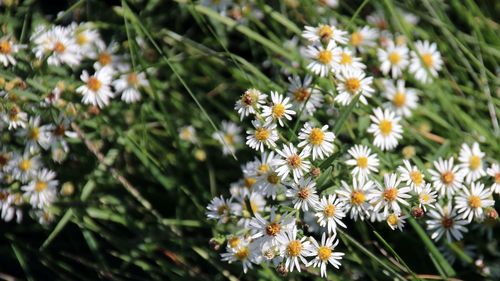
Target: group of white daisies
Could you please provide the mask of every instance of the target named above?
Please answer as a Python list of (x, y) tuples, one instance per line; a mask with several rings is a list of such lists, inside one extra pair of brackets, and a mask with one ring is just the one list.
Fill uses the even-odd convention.
[[(231, 185), (229, 198), (222, 196), (214, 198), (207, 207), (207, 217), (218, 222), (217, 231), (225, 233), (226, 251), (221, 258), (230, 263), (240, 261), (245, 272), (254, 264), (271, 263), (285, 271), (300, 270), (305, 267), (320, 267), (321, 276), (326, 276), (327, 264), (339, 268), (343, 253), (337, 250), (337, 227), (346, 228), (345, 219), (385, 222), (393, 230), (402, 230), (408, 217), (425, 218), (426, 227), (432, 239), (461, 240), (471, 222), (495, 221), (498, 215), (494, 208), (493, 192), (500, 194), (500, 168), (496, 162), (486, 168), (485, 154), (481, 151), (478, 143), (462, 144), (458, 158), (437, 159), (427, 166), (419, 160), (402, 159), (394, 170), (380, 169), (379, 153), (394, 150), (403, 136), (402, 119), (410, 117), (418, 104), (418, 90), (406, 87), (405, 77), (421, 83), (430, 83), (442, 67), (443, 61), (435, 43), (420, 40), (414, 43), (415, 51), (410, 51), (404, 36), (392, 34), (381, 28), (380, 19), (373, 14), (369, 21), (379, 28), (366, 26), (349, 33), (332, 24), (320, 24), (314, 27), (306, 26), (302, 36), (308, 44), (300, 53), (308, 60), (307, 69), (311, 74), (302, 79), (296, 76), (289, 78), (290, 83), (287, 96), (274, 91), (267, 95), (256, 89), (248, 89), (236, 103), (235, 108), (241, 119), (252, 117), (251, 126), (246, 132), (246, 145), (260, 153), (260, 157), (242, 166), (243, 179)], [(356, 102), (366, 105), (378, 87), (387, 101), (373, 110), (367, 130), (373, 145), (354, 144), (344, 155), (335, 155), (335, 135), (327, 124), (320, 124), (314, 113), (326, 105), (326, 115), (331, 116), (332, 103), (344, 107)], [(225, 154), (233, 154), (243, 143), (242, 130), (236, 123), (224, 121), (221, 130), (212, 135), (219, 141)], [(345, 171), (350, 171), (350, 180), (342, 181), (340, 186), (326, 186), (322, 172), (329, 166), (319, 167), (335, 159)], [(373, 72), (380, 83), (376, 84), (360, 56), (367, 58), (374, 55), (378, 70)], [(194, 126), (180, 128), (180, 138), (195, 143), (197, 139)], [(325, 88), (316, 82), (322, 79), (331, 81), (332, 88)], [(365, 110), (371, 107), (355, 104)], [(294, 130), (304, 121), (298, 133)], [(408, 158), (414, 157), (414, 153), (409, 153)]]

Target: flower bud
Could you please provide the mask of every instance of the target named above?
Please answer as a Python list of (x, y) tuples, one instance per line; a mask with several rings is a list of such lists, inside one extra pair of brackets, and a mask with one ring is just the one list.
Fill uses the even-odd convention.
[(423, 217), (425, 213), (424, 214), (424, 210), (421, 207), (415, 206), (411, 209), (411, 214), (413, 218), (419, 219)]
[(276, 267), (276, 271), (283, 277), (286, 277), (288, 273), (288, 269), (286, 268), (285, 264), (281, 263)]

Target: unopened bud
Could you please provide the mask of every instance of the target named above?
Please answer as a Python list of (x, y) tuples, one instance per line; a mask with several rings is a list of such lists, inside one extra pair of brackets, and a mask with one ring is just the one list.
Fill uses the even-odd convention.
[(405, 146), (402, 151), (403, 156), (405, 159), (409, 159), (416, 155), (416, 151), (414, 146)]
[(288, 273), (288, 269), (286, 268), (285, 264), (281, 263), (276, 267), (276, 271), (283, 277), (286, 277)]
[(74, 187), (73, 183), (69, 182), (66, 182), (62, 185), (61, 190), (61, 194), (64, 196), (71, 196), (74, 192)]
[(489, 207), (485, 209), (485, 214), (487, 219), (493, 220), (497, 220), (498, 218), (498, 212), (493, 208)]
[(221, 246), (221, 245), (217, 239), (213, 238), (212, 237), (209, 241), (209, 245), (211, 249), (215, 251), (219, 251)]
[(424, 215), (424, 211), (421, 207), (415, 206), (411, 209), (411, 214), (413, 218), (419, 219), (423, 217)]
[(321, 169), (318, 167), (313, 167), (310, 172), (311, 176), (313, 177), (317, 177), (321, 175)]
[(196, 149), (194, 152), (195, 159), (201, 162), (205, 161), (207, 156), (206, 157), (206, 152), (204, 150), (200, 149)]

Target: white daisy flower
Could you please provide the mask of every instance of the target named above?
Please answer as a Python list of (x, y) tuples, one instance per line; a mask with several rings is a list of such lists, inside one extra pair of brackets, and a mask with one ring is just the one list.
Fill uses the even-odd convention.
[(195, 128), (191, 125), (187, 125), (189, 126), (184, 126), (179, 128), (178, 130), (179, 134), (179, 138), (184, 141), (193, 143), (194, 144), (198, 142), (198, 139), (197, 134)]
[(283, 119), (284, 118), (288, 120), (292, 120), (292, 115), (296, 114), (294, 110), (290, 109), (293, 105), (289, 102), (290, 98), (288, 97), (284, 98), (284, 96), (272, 91), (271, 94), (272, 106), (263, 106), (262, 117), (266, 118), (266, 121), (270, 122), (273, 121), (278, 121), (280, 126), (284, 126)]
[(235, 109), (240, 115), (240, 120), (243, 120), (243, 118), (248, 116), (251, 114), (256, 114), (261, 106), (265, 103), (267, 96), (256, 89), (252, 88), (246, 91), (235, 104)]
[[(427, 83), (431, 81), (433, 77), (438, 77), (438, 71), (441, 70), (443, 62), (440, 53), (437, 49), (436, 43), (431, 43), (427, 41), (417, 41), (415, 45), (417, 52), (411, 51), (411, 62), (409, 68), (410, 73), (414, 74), (415, 78), (423, 83)], [(429, 77), (428, 71), (431, 75)]]
[(312, 60), (308, 65), (307, 68), (317, 75), (321, 77), (326, 77), (335, 66), (334, 57), (334, 49), (337, 48), (334, 41), (330, 41), (326, 47), (319, 45), (315, 45), (309, 46), (305, 52), (306, 57)]
[(475, 217), (478, 221), (483, 219), (483, 209), (487, 207), (493, 206), (495, 202), (491, 197), (491, 190), (488, 188), (485, 189), (483, 183), (474, 183), (474, 182), (470, 184), (470, 188), (463, 188), (458, 194), (455, 198), (456, 208), (458, 213), (462, 214), (462, 219), (467, 219), (470, 224)]
[(75, 66), (80, 64), (82, 58), (80, 53), (80, 49), (73, 36), (71, 28), (59, 26), (55, 26), (48, 30), (44, 28), (38, 28), (34, 33), (31, 40), (35, 45), (33, 51), (38, 60), (43, 60), (46, 55), (48, 55), (47, 60), (47, 64), (58, 66), (65, 64), (71, 66)]
[(351, 166), (355, 166), (351, 172), (352, 175), (361, 178), (367, 179), (369, 174), (372, 172), (378, 172), (379, 161), (378, 157), (376, 153), (370, 155), (371, 151), (369, 147), (361, 145), (355, 145), (349, 149), (348, 152), (353, 158), (348, 160), (344, 163)]
[(333, 132), (327, 132), (328, 128), (328, 125), (324, 125), (323, 127), (311, 127), (310, 123), (306, 122), (300, 132), (298, 136), (299, 140), (303, 140), (298, 144), (298, 147), (304, 147), (310, 151), (311, 151), (313, 160), (317, 159), (322, 159), (329, 156), (333, 153), (333, 143), (335, 136)]
[(309, 177), (305, 178), (301, 178), (297, 183), (291, 183), (291, 188), (286, 191), (286, 197), (292, 198), (292, 203), (295, 209), (301, 209), (304, 211), (308, 211), (310, 207), (313, 211), (319, 202), (319, 197), (316, 190), (316, 183)]
[(43, 107), (47, 107), (57, 105), (60, 100), (61, 95), (63, 91), (60, 87), (56, 86), (51, 92), (47, 94), (43, 101), (41, 102), (41, 106)]
[(462, 216), (457, 214), (456, 210), (453, 207), (450, 201), (447, 206), (443, 206), (436, 204), (436, 210), (431, 210), (428, 214), (430, 218), (426, 222), (428, 231), (432, 233), (431, 238), (438, 242), (444, 235), (449, 242), (451, 242), (454, 240), (461, 240), (463, 237), (463, 233), (469, 232), (465, 226), (469, 223), (461, 218)]
[(276, 239), (279, 234), (291, 229), (294, 225), (294, 222), (292, 218), (285, 218), (276, 213), (276, 209), (272, 208), (269, 216), (269, 220), (267, 220), (258, 214), (252, 219), (250, 223), (249, 228), (252, 234), (251, 238), (256, 240), (258, 243), (270, 242), (275, 245), (278, 243)]
[(305, 30), (301, 35), (310, 42), (316, 43), (320, 42), (324, 44), (327, 44), (331, 42), (336, 42), (342, 44), (348, 43), (346, 38), (347, 32), (337, 28), (333, 25), (321, 24), (316, 27), (308, 26), (304, 26)]
[(373, 144), (378, 147), (382, 150), (391, 150), (395, 148), (398, 144), (398, 140), (402, 138), (402, 134), (403, 130), (399, 122), (401, 118), (395, 115), (395, 113), (386, 108), (383, 112), (381, 108), (376, 108), (370, 118), (373, 122), (370, 126), (367, 131), (370, 133), (374, 134), (375, 138)]
[(344, 202), (345, 206), (345, 210), (349, 210), (350, 214), (350, 218), (356, 221), (359, 217), (362, 220), (369, 215), (372, 205), (367, 201), (370, 199), (373, 186), (373, 182), (369, 180), (367, 181), (363, 178), (357, 179), (353, 177), (352, 182), (352, 186), (350, 186), (344, 181), (341, 182), (342, 188), (337, 191), (340, 200)]
[(461, 148), (459, 155), (459, 162), (458, 167), (462, 168), (460, 172), (465, 176), (466, 183), (470, 183), (486, 175), (486, 173), (484, 170), (482, 160), (485, 155), (480, 149), (478, 143), (475, 141), (471, 147), (464, 143)]
[(323, 196), (319, 202), (318, 202), (315, 215), (320, 226), (328, 228), (327, 229), (328, 234), (336, 234), (337, 224), (346, 229), (346, 225), (341, 221), (346, 215), (344, 211), (344, 204), (335, 194), (331, 194), (327, 196), (329, 197)]
[(392, 213), (387, 216), (386, 221), (389, 227), (393, 230), (397, 229), (401, 231), (403, 231), (404, 223), (405, 225), (405, 219), (409, 216), (398, 214), (400, 213)]
[(260, 152), (264, 152), (264, 146), (267, 146), (268, 148), (272, 148), (276, 146), (276, 142), (279, 138), (278, 133), (276, 129), (276, 124), (271, 122), (263, 122), (259, 120), (253, 120), (252, 123), (255, 129), (253, 130), (247, 130), (247, 138), (246, 144), (250, 147)]
[[(4, 146), (0, 151), (0, 176), (1, 174), (1, 172), (7, 169), (8, 166), (9, 168), (9, 164), (13, 157), (12, 153), (8, 151), (7, 150)], [(0, 177), (0, 182), (1, 180), (1, 176)]]
[(275, 170), (275, 162), (277, 159), (273, 151), (268, 154), (266, 152), (262, 154), (262, 159), (259, 163), (257, 170), (257, 181), (255, 185), (258, 191), (266, 197), (276, 198), (277, 194), (281, 193), (285, 188), (278, 173)]
[(102, 42), (98, 44), (103, 44), (102, 40), (98, 31), (83, 24), (78, 25), (74, 24), (72, 26), (74, 29), (74, 34), (75, 40), (79, 47), (81, 55), (86, 58), (90, 58), (95, 59), (97, 55), (96, 50), (96, 42)]
[(498, 194), (500, 194), (500, 166), (497, 164), (499, 163), (493, 163), (490, 168), (487, 169), (487, 174), (492, 177), (493, 181), (493, 183), (491, 187), (492, 192), (494, 192)]
[(80, 77), (85, 84), (77, 88), (75, 91), (83, 95), (82, 103), (89, 104), (103, 108), (109, 104), (109, 99), (114, 97), (114, 94), (111, 92), (110, 85), (112, 79), (113, 71), (110, 67), (104, 67), (96, 71), (94, 75), (90, 76), (86, 70), (83, 71)]
[(432, 187), (430, 183), (427, 183), (418, 193), (419, 208), (423, 208), (424, 211), (427, 211), (427, 206), (434, 208), (434, 204), (436, 203), (437, 193)]
[(104, 41), (100, 40), (95, 42), (96, 48), (96, 56), (92, 59), (95, 59), (94, 68), (98, 70), (102, 68), (106, 67), (114, 71), (120, 66), (120, 57), (116, 55), (119, 48), (119, 44), (113, 41), (107, 47)]
[(112, 84), (115, 89), (117, 94), (122, 93), (121, 98), (123, 102), (130, 103), (138, 102), (141, 98), (141, 94), (138, 88), (149, 86), (149, 83), (144, 72), (135, 73), (134, 71), (129, 73), (121, 74), (120, 78), (112, 82)]
[(337, 85), (337, 90), (339, 94), (335, 97), (335, 101), (344, 106), (347, 106), (357, 94), (361, 95), (359, 99), (360, 102), (366, 105), (367, 103), (366, 97), (371, 97), (374, 90), (371, 86), (373, 79), (372, 77), (366, 77), (366, 74), (362, 70), (353, 68), (342, 68), (342, 69), (337, 77), (339, 81)]
[(33, 154), (38, 151), (38, 148), (41, 147), (46, 151), (50, 146), (51, 137), (50, 134), (50, 126), (48, 125), (40, 126), (40, 116), (31, 117), (28, 123), (27, 127), (20, 131), (19, 132), (18, 136), (22, 137), (25, 141), (26, 145), (26, 150)]
[(376, 10), (376, 11), (367, 16), (367, 20), (371, 25), (375, 26), (380, 30), (384, 30), (388, 28), (388, 24), (386, 20), (386, 18), (384, 14), (381, 10)]
[(10, 65), (16, 65), (17, 61), (14, 57), (19, 51), (19, 50), (24, 48), (27, 46), (23, 45), (17, 44), (6, 36), (4, 36), (0, 38), (0, 63), (1, 63), (5, 66), (3, 67), (8, 67), (10, 63)]
[(1, 219), (6, 222), (10, 222), (14, 217), (18, 224), (22, 222), (23, 216), (23, 211), (22, 206), (24, 202), (22, 194), (17, 192), (15, 193), (9, 193), (7, 189), (2, 189), (0, 192)]
[(355, 48), (360, 50), (360, 52), (363, 52), (369, 48), (376, 46), (376, 39), (378, 38), (378, 34), (377, 30), (368, 26), (364, 26), (364, 27), (356, 31), (351, 34), (349, 44)]
[[(263, 212), (266, 207), (266, 202), (264, 198), (261, 194), (254, 192), (250, 192), (249, 193), (247, 189), (243, 189), (246, 190), (242, 196), (235, 197), (236, 202), (231, 204), (230, 208), (233, 213), (240, 218), (237, 224), (246, 228), (249, 224), (252, 217), (252, 213), (255, 215)], [(248, 209), (250, 206), (251, 210)]]
[(221, 130), (217, 131), (212, 134), (212, 138), (216, 139), (222, 146), (223, 155), (234, 154), (238, 146), (242, 144), (243, 140), (241, 136), (241, 129), (236, 123), (229, 121), (221, 121)]
[(349, 48), (345, 47), (344, 48), (338, 47), (333, 50), (334, 62), (334, 71), (336, 74), (340, 73), (343, 68), (353, 68), (362, 70), (366, 68), (366, 65), (361, 62), (361, 58), (353, 56), (352, 52)]
[(277, 166), (276, 172), (284, 181), (291, 171), (292, 172), (294, 181), (297, 183), (302, 176), (309, 171), (311, 166), (310, 161), (306, 159), (310, 156), (310, 152), (308, 149), (304, 149), (299, 153), (292, 143), (287, 146), (285, 143), (282, 150), (275, 150), (282, 158), (275, 161), (275, 165)]
[(248, 269), (252, 269), (252, 264), (256, 254), (258, 250), (246, 239), (242, 239), (238, 244), (238, 246), (233, 248), (229, 247), (227, 248), (227, 252), (221, 254), (221, 260), (230, 263), (234, 263), (232, 262), (238, 261), (242, 263), (244, 273), (247, 273)]
[(280, 255), (285, 258), (285, 268), (287, 268), (289, 272), (293, 272), (295, 267), (299, 273), (301, 270), (299, 260), (305, 265), (307, 266), (307, 262), (305, 256), (309, 255), (311, 248), (310, 242), (308, 240), (305, 236), (300, 239), (297, 238), (297, 229), (295, 225), (290, 230), (280, 233), (277, 237), (278, 245), (280, 245)]
[(40, 161), (40, 156), (34, 156), (29, 153), (29, 151), (25, 151), (22, 156), (17, 154), (13, 156), (12, 161), (10, 161), (6, 169), (12, 174), (13, 178), (19, 180), (24, 183), (28, 182), (35, 174), (41, 164)]
[(434, 188), (439, 192), (441, 196), (446, 196), (450, 199), (454, 195), (456, 191), (462, 188), (463, 174), (459, 172), (459, 167), (453, 165), (454, 160), (452, 156), (450, 159), (446, 160), (440, 158), (436, 161), (432, 162), (436, 170), (430, 170), (429, 173), (431, 174)]
[(391, 39), (387, 45), (386, 49), (378, 49), (377, 52), (378, 59), (381, 64), (380, 67), (381, 72), (385, 75), (391, 73), (391, 77), (394, 79), (401, 77), (404, 70), (408, 67), (409, 63), (409, 51), (406, 45), (395, 45)]
[(384, 184), (382, 185), (375, 181), (376, 187), (372, 192), (370, 199), (370, 203), (374, 205), (374, 211), (376, 212), (383, 208), (383, 212), (384, 216), (388, 216), (390, 210), (391, 211), (397, 214), (401, 214), (401, 209), (400, 204), (407, 206), (409, 206), (408, 199), (412, 197), (409, 193), (412, 189), (409, 187), (399, 187), (401, 181), (396, 174), (392, 173), (393, 174), (384, 174)]
[(316, 89), (311, 86), (312, 76), (306, 76), (303, 81), (298, 76), (288, 77), (290, 84), (288, 91), (288, 95), (291, 99), (294, 105), (297, 112), (301, 112), (305, 115), (313, 115), (317, 108), (322, 106), (323, 102), (323, 95)]
[(21, 128), (25, 128), (27, 121), (28, 116), (26, 112), (21, 111), (20, 107), (14, 106), (9, 110), (9, 111), (1, 115), (4, 122), (8, 124), (8, 128), (9, 130), (16, 129), (19, 127)]
[(58, 182), (55, 178), (56, 174), (54, 172), (44, 168), (33, 174), (33, 179), (29, 184), (20, 188), (25, 192), (25, 196), (29, 198), (29, 201), (32, 206), (38, 208), (43, 208), (49, 205), (54, 202), (57, 196), (57, 190)]
[(210, 219), (217, 220), (219, 224), (220, 223), (225, 223), (229, 220), (230, 212), (230, 200), (226, 199), (224, 199), (222, 195), (219, 197), (215, 197), (212, 199), (210, 203), (207, 207), (206, 215), (208, 219)]
[(345, 254), (344, 253), (335, 251), (335, 247), (337, 246), (339, 242), (336, 238), (335, 233), (333, 236), (326, 238), (326, 233), (322, 233), (321, 245), (315, 239), (311, 237), (312, 244), (310, 248), (310, 256), (315, 258), (309, 262), (308, 266), (320, 267), (320, 273), (321, 277), (327, 277), (326, 267), (329, 264), (338, 269), (341, 265), (340, 261)]
[(71, 120), (62, 114), (57, 117), (54, 124), (49, 125), (50, 137), (51, 150), (53, 152), (58, 149), (62, 148), (63, 152), (69, 152), (69, 147), (66, 138), (76, 138), (78, 137), (77, 133), (71, 130)]
[(397, 114), (400, 116), (409, 117), (412, 115), (412, 111), (418, 106), (418, 98), (416, 90), (411, 88), (405, 88), (405, 80), (397, 80), (396, 85), (390, 80), (386, 80), (384, 84), (385, 92), (384, 90), (383, 94), (389, 101), (386, 105)]
[(414, 191), (418, 193), (423, 188), (425, 184), (425, 180), (424, 179), (425, 175), (415, 166), (412, 166), (408, 160), (403, 160), (403, 165), (405, 166), (400, 166), (399, 165), (398, 170), (401, 176), (401, 180), (406, 182), (407, 185), (411, 187)]

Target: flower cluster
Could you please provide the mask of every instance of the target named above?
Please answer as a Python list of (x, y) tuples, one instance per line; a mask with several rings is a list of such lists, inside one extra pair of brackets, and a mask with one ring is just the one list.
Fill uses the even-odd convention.
[[(300, 271), (307, 267), (319, 267), (321, 276), (326, 276), (326, 266), (339, 267), (343, 253), (338, 250), (337, 231), (341, 228), (347, 228), (346, 219), (386, 223), (389, 228), (403, 230), (406, 220), (411, 216), (420, 219), (425, 216), (425, 224), (430, 235), (436, 242), (444, 238), (450, 241), (462, 239), (468, 225), (474, 221), (479, 223), (498, 218), (494, 206), (493, 192), (499, 193), (500, 172), (498, 164), (492, 163), (491, 168), (485, 170), (485, 155), (476, 142), (470, 146), (464, 143), (457, 158), (431, 160), (427, 165), (418, 160), (385, 161), (387, 155), (397, 147), (405, 134), (403, 127), (406, 118), (410, 118), (417, 105), (419, 90), (405, 86), (432, 82), (442, 67), (443, 62), (435, 44), (427, 41), (418, 41), (411, 44), (415, 50), (411, 51), (404, 36), (388, 33), (373, 14), (369, 20), (375, 27), (366, 26), (349, 33), (336, 24), (320, 24), (316, 26), (306, 26), (302, 36), (307, 45), (301, 53), (307, 61), (304, 71), (309, 73), (302, 79), (298, 76), (290, 77), (287, 95), (274, 90), (267, 93), (255, 88), (246, 90), (236, 102), (235, 109), (241, 120), (252, 118), (250, 127), (246, 132), (246, 144), (261, 155), (242, 166), (243, 178), (230, 186), (230, 197), (216, 196), (207, 207), (207, 217), (218, 222), (221, 231), (225, 233), (226, 247), (221, 259), (230, 262), (241, 261), (245, 273), (253, 264), (272, 263), (282, 272)], [(340, 143), (334, 131), (337, 120), (332, 120), (334, 104), (345, 110), (347, 106), (372, 113), (362, 135), (372, 139), (372, 143)], [(226, 137), (227, 130), (213, 134), (220, 141), (225, 152), (234, 152), (235, 137)], [(346, 172), (332, 178), (332, 162), (337, 163), (336, 169)], [(382, 106), (371, 109), (370, 99)], [(235, 123), (232, 132), (239, 136), (240, 130)], [(378, 100), (377, 91), (381, 92), (384, 102)]]
[[(55, 171), (60, 163), (65, 160), (69, 152), (69, 142), (77, 136), (72, 126), (75, 119), (83, 114), (82, 107), (73, 101), (80, 99), (83, 105), (90, 105), (89, 113), (98, 114), (99, 110), (110, 104), (110, 100), (119, 94), (126, 104), (136, 102), (141, 99), (141, 89), (149, 85), (145, 73), (135, 71), (126, 56), (118, 53), (119, 45), (114, 42), (106, 44), (91, 23), (73, 23), (67, 26), (37, 26), (26, 44), (18, 44), (12, 34), (4, 34), (0, 39), (0, 60), (7, 74), (0, 79), (0, 134), (2, 138), (0, 146), (0, 200), (1, 218), (6, 221), (14, 219), (18, 222), (22, 221), (23, 206), (29, 204), (35, 217), (42, 223), (50, 220), (51, 216), (49, 207), (56, 201), (59, 193), (66, 194), (71, 188), (59, 190), (59, 182)], [(41, 81), (38, 76), (45, 77), (46, 81)], [(69, 182), (65, 187), (72, 187)]]

